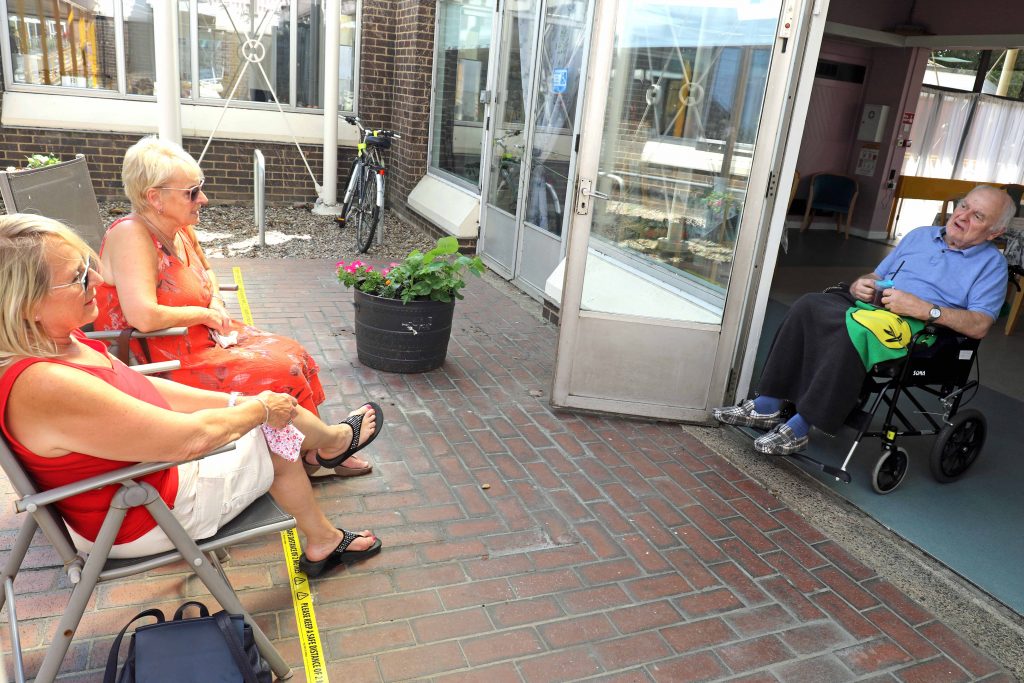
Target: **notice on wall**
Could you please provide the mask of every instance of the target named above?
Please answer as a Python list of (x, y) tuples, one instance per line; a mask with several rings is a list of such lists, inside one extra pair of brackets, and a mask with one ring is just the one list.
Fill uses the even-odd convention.
[(863, 147), (860, 152), (855, 170), (855, 174), (861, 176), (873, 176), (876, 169), (878, 157), (878, 148)]
[(569, 72), (568, 68), (556, 68), (552, 70), (552, 83), (551, 88), (553, 93), (557, 94), (561, 94), (566, 92), (568, 85), (568, 78)]

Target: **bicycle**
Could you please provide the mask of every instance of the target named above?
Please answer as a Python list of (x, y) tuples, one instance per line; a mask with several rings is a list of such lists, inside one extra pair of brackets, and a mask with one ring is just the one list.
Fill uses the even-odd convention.
[(365, 127), (357, 116), (345, 116), (344, 121), (359, 128), (361, 141), (357, 145), (356, 156), (353, 160), (349, 181), (342, 201), (342, 212), (336, 221), (342, 226), (355, 223), (356, 247), (359, 253), (366, 253), (370, 248), (384, 204), (386, 170), (381, 153), (390, 148), (392, 139), (402, 139), (397, 132), (386, 130), (372, 130)]

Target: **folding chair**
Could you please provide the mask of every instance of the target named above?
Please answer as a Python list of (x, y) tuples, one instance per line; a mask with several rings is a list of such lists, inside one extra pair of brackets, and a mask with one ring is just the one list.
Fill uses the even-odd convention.
[[(0, 171), (0, 190), (7, 212), (35, 214), (58, 220), (75, 230), (88, 246), (98, 253), (106, 230), (102, 220), (85, 157), (79, 153), (73, 160), (39, 168), (11, 171)], [(143, 340), (151, 337), (184, 336), (188, 330), (184, 327), (175, 327), (145, 333), (129, 328), (130, 332), (114, 331), (89, 331), (89, 337), (110, 343), (112, 352), (123, 362), (128, 363), (130, 355), (129, 342), (133, 339)], [(236, 285), (221, 285), (221, 291), (236, 291)]]
[[(197, 541), (191, 539), (153, 487), (146, 483), (135, 483), (134, 478), (171, 467), (177, 463), (141, 463), (54, 489), (39, 491), (10, 449), (6, 439), (0, 439), (0, 464), (18, 495), (15, 505), (16, 512), (26, 515), (0, 575), (4, 590), (0, 600), (0, 609), (7, 604), (16, 682), (25, 682), (25, 669), (21, 651), (14, 580), (25, 558), (37, 529), (41, 530), (58, 554), (73, 588), (71, 596), (35, 678), (38, 683), (50, 683), (55, 679), (97, 583), (119, 579), (184, 560), (225, 610), (242, 615), (252, 628), (257, 646), (279, 680), (291, 678), (291, 669), (241, 603), (229, 583), (218, 558), (218, 552), (230, 545), (248, 541), (268, 533), (284, 531), (295, 527), (295, 520), (279, 508), (269, 494), (264, 494), (212, 537)], [(111, 484), (120, 484), (91, 552), (85, 558), (75, 547), (55, 503), (74, 495)], [(128, 559), (109, 559), (108, 555), (128, 509), (144, 505), (175, 545), (175, 550), (147, 557)], [(232, 444), (208, 455), (234, 449)], [(164, 371), (174, 368), (162, 367), (149, 370)]]

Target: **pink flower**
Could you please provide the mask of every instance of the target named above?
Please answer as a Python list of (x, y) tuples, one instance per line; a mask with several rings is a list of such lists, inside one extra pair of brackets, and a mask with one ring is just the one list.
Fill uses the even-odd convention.
[(368, 273), (373, 272), (373, 267), (368, 265), (368, 266), (365, 267), (365, 272)]
[(343, 267), (345, 264), (345, 262), (343, 261), (339, 261), (336, 263), (336, 267), (339, 268)]
[(396, 262), (393, 262), (388, 265), (392, 268), (399, 266), (400, 264)]
[(390, 273), (391, 269), (392, 268), (385, 268), (385, 269), (381, 271), (381, 275), (386, 276)]
[(356, 267), (354, 263), (350, 264), (344, 268), (345, 272), (354, 274), (356, 271)]

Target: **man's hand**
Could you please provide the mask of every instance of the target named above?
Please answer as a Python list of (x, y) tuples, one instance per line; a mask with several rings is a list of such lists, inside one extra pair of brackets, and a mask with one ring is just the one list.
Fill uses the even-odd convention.
[(882, 305), (888, 310), (903, 317), (911, 317), (924, 321), (928, 320), (932, 305), (916, 296), (907, 292), (893, 288), (883, 290)]
[(878, 277), (873, 274), (869, 274), (859, 278), (851, 284), (849, 290), (851, 295), (857, 299), (869, 303), (873, 301), (875, 290), (874, 284)]

